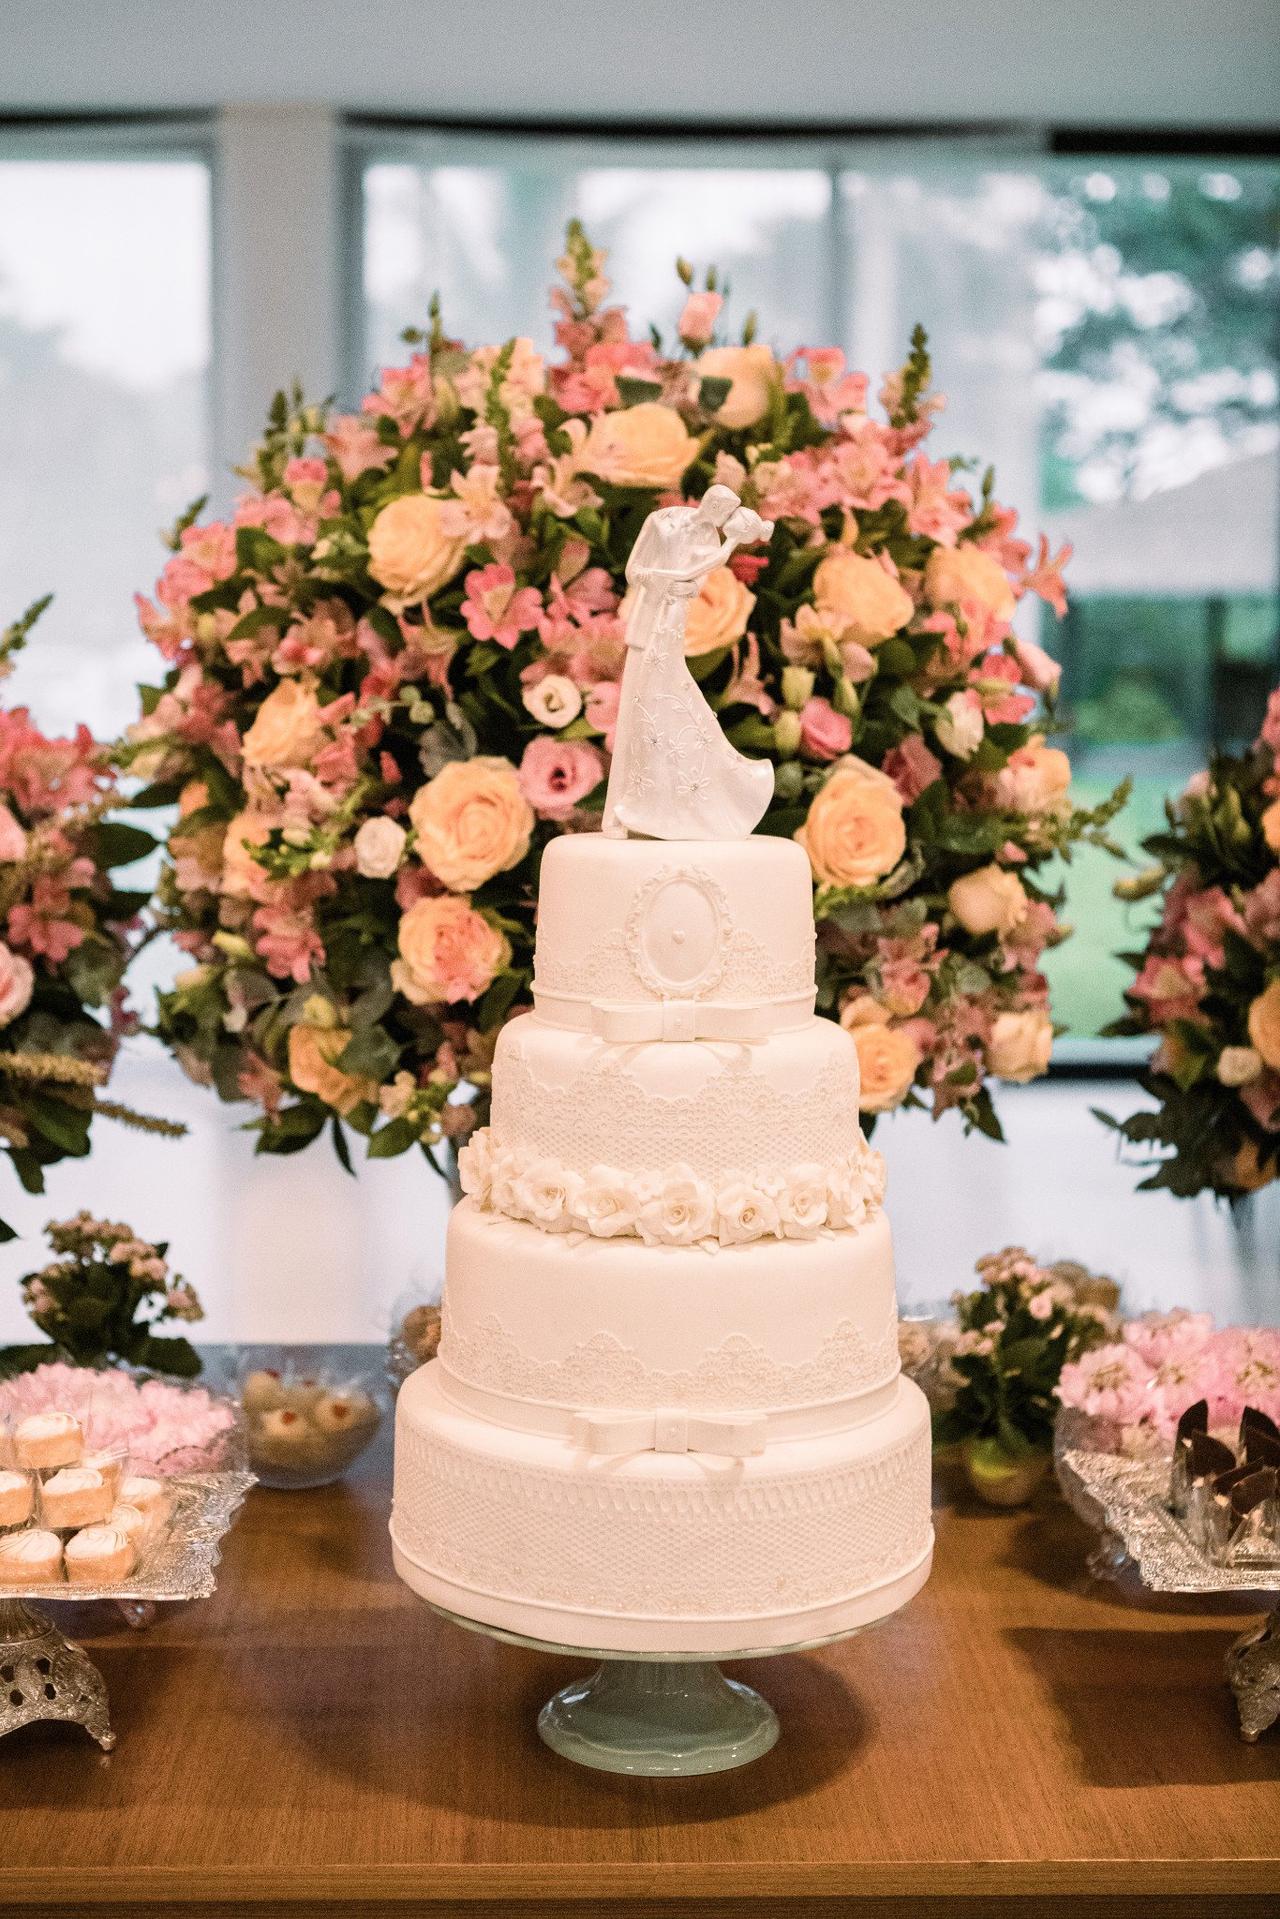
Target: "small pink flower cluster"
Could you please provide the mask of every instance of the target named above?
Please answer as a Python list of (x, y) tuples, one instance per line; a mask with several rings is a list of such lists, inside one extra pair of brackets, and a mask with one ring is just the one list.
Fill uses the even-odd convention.
[(204, 1388), (184, 1386), (158, 1380), (138, 1380), (124, 1368), (89, 1369), (54, 1361), (0, 1384), (0, 1425), (15, 1424), (32, 1414), (55, 1410), (72, 1413), (81, 1423), (92, 1451), (122, 1452), (164, 1470), (184, 1470), (191, 1456), (203, 1454), (235, 1426), (235, 1406)]
[(1118, 1429), (1125, 1444), (1141, 1447), (1146, 1434), (1171, 1443), (1181, 1413), (1201, 1398), (1208, 1399), (1211, 1428), (1234, 1434), (1245, 1406), (1252, 1406), (1274, 1417), (1280, 1416), (1280, 1328), (1214, 1328), (1210, 1315), (1178, 1310), (1167, 1313), (1153, 1313), (1125, 1323), (1120, 1340), (1094, 1348), (1063, 1369), (1058, 1389), (1061, 1404)]

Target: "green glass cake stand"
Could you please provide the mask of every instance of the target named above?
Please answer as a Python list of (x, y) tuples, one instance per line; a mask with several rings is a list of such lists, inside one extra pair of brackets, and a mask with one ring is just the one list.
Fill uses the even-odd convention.
[(721, 1673), (719, 1659), (754, 1659), (804, 1651), (853, 1636), (879, 1621), (790, 1645), (744, 1650), (713, 1658), (704, 1653), (625, 1653), (540, 1641), (463, 1616), (424, 1599), (431, 1612), (465, 1629), (525, 1649), (598, 1661), (597, 1670), (562, 1687), (541, 1709), (536, 1726), (543, 1741), (561, 1756), (597, 1770), (645, 1776), (691, 1776), (733, 1769), (765, 1755), (778, 1740), (780, 1729), (777, 1713), (757, 1691)]

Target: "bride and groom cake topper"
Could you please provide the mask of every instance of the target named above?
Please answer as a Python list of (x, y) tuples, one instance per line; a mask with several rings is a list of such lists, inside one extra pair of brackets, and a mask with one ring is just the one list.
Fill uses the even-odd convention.
[(668, 840), (736, 839), (751, 834), (768, 807), (774, 789), (772, 764), (745, 758), (726, 739), (717, 716), (689, 672), (684, 652), (687, 609), (708, 575), (726, 564), (737, 547), (770, 540), (774, 525), (743, 505), (731, 488), (716, 483), (697, 504), (660, 507), (646, 519), (628, 561), (625, 574), (634, 594), (627, 626), (627, 650), (602, 829), (608, 837), (640, 836)]

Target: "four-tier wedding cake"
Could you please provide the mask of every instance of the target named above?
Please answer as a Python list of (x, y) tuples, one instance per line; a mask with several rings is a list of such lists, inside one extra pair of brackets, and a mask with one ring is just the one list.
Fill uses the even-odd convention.
[(929, 1418), (922, 1394), (899, 1374), (893, 1266), (880, 1160), (860, 1133), (856, 1050), (846, 1032), (814, 1014), (814, 927), (809, 862), (796, 844), (763, 837), (671, 842), (580, 834), (554, 840), (542, 858), (533, 1011), (505, 1027), (494, 1060), (492, 1122), (462, 1153), (463, 1199), (449, 1225), (441, 1352), (403, 1386), (398, 1407), (393, 1535), (397, 1571), (426, 1600), (469, 1619), (543, 1641), (622, 1652), (727, 1652), (790, 1645), (858, 1628), (900, 1607), (926, 1581), (931, 1559)]

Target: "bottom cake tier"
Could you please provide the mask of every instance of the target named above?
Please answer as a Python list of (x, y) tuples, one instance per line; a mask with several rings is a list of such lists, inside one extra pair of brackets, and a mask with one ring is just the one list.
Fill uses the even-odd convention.
[(437, 1362), (412, 1375), (399, 1394), (392, 1534), (396, 1571), (425, 1600), (469, 1619), (540, 1641), (618, 1653), (728, 1653), (796, 1645), (868, 1626), (907, 1602), (929, 1576), (933, 1542), (930, 1509), (930, 1425), (926, 1401), (912, 1382), (900, 1380), (890, 1406), (854, 1429), (776, 1443), (744, 1460), (699, 1453), (640, 1452), (600, 1457), (554, 1435), (513, 1431), (454, 1406), (443, 1391)]

